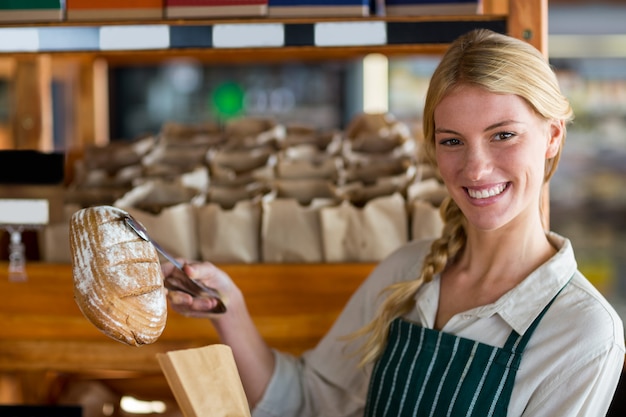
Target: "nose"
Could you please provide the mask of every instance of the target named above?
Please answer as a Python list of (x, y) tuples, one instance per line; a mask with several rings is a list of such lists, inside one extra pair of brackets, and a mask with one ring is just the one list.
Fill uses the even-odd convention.
[(472, 181), (479, 181), (492, 171), (492, 161), (489, 152), (482, 146), (478, 145), (466, 146), (464, 162), (465, 162), (464, 171), (468, 179)]

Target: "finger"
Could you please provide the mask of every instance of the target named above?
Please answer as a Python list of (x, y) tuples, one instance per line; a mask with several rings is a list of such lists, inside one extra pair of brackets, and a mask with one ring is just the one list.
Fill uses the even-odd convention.
[(186, 293), (179, 291), (173, 291), (169, 290), (167, 295), (171, 305), (174, 310), (182, 314), (188, 315), (191, 313), (201, 313), (203, 314), (210, 313), (217, 309), (220, 305), (219, 301), (211, 297), (193, 297)]
[(212, 312), (218, 307), (219, 303), (215, 298), (209, 297), (204, 297), (200, 298), (194, 298), (191, 308), (196, 311), (201, 312)]
[(164, 276), (166, 277), (171, 275), (175, 269), (174, 265), (169, 262), (162, 262), (161, 264), (161, 268)]
[(172, 309), (178, 313), (187, 317), (200, 318), (212, 318), (217, 316), (219, 314), (214, 312), (214, 310), (217, 306), (217, 304), (214, 300), (213, 302), (203, 302), (199, 304), (187, 305), (178, 304), (172, 305)]
[(186, 308), (192, 306), (194, 301), (193, 297), (190, 295), (181, 291), (174, 291), (168, 290), (167, 295), (168, 298), (173, 307), (176, 306), (185, 306)]
[(217, 269), (212, 263), (208, 262), (189, 262), (184, 264), (184, 268), (186, 273), (192, 278), (196, 279), (201, 278), (213, 278), (216, 274)]

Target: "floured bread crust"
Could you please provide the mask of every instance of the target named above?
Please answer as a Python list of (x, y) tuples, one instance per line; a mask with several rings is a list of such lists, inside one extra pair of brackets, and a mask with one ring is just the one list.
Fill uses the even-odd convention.
[(135, 346), (153, 343), (158, 339), (165, 327), (167, 315), (166, 292), (163, 285), (163, 277), (157, 252), (152, 245), (139, 237), (124, 221), (125, 210), (110, 206), (96, 206), (83, 209), (73, 215), (70, 222), (70, 247), (71, 251), (75, 301), (86, 318), (106, 335), (125, 344)]

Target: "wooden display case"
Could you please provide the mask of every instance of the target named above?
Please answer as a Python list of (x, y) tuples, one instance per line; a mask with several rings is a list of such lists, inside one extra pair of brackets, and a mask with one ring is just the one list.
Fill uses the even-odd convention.
[[(456, 35), (475, 27), (489, 27), (526, 40), (545, 52), (547, 43), (547, 0), (483, 0), (485, 14), (469, 16), (338, 18), (277, 20), (273, 19), (106, 22), (61, 22), (28, 26), (34, 28), (104, 27), (111, 25), (160, 25), (171, 31), (208, 30), (222, 24), (245, 25), (273, 23), (290, 33), (303, 32), (305, 41), (280, 46), (232, 47), (183, 47), (170, 46), (161, 49), (122, 51), (87, 48), (80, 50), (55, 50), (28, 52), (0, 53), (0, 76), (8, 78), (14, 86), (13, 97), (29, 97), (29, 100), (18, 100), (9, 123), (0, 127), (0, 148), (51, 150), (50, 84), (53, 79), (64, 80), (74, 86), (75, 102), (72, 120), (72, 134), (67, 145), (68, 162), (87, 144), (107, 141), (105, 97), (106, 65), (157, 62), (176, 56), (189, 56), (206, 62), (219, 63), (353, 58), (376, 52), (392, 56), (416, 56), (443, 52), (448, 44)], [(184, 318), (171, 311), (165, 332), (157, 343), (133, 349), (105, 337), (82, 316), (74, 302), (70, 266), (32, 262), (27, 265), (28, 281), (9, 283), (6, 263), (0, 263), (0, 288), (4, 301), (0, 309), (0, 403), (50, 403), (63, 382), (73, 378), (103, 380), (112, 389), (147, 399), (169, 398), (169, 391), (155, 359), (156, 352), (199, 346), (218, 341), (208, 321)], [(223, 265), (246, 295), (254, 319), (271, 346), (297, 354), (313, 346), (328, 329), (351, 294), (373, 268), (372, 264), (261, 265)], [(385, 43), (342, 46), (316, 46), (310, 42), (318, 23), (353, 23), (375, 23), (386, 32)]]

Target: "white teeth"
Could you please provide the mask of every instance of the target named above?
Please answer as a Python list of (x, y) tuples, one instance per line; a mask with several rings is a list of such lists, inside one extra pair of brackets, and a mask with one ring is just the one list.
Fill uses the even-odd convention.
[(499, 194), (503, 192), (506, 187), (506, 184), (500, 184), (496, 186), (488, 189), (478, 190), (468, 189), (468, 193), (472, 198), (481, 199), (491, 197)]

